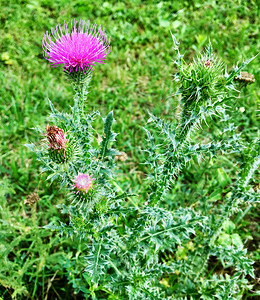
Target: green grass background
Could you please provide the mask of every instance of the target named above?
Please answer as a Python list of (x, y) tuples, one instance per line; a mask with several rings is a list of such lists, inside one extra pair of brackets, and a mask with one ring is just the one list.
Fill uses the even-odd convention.
[[(48, 62), (43, 59), (41, 43), (45, 32), (59, 23), (73, 19), (84, 19), (103, 26), (111, 40), (112, 49), (105, 64), (96, 67), (91, 85), (91, 91), (88, 96), (88, 110), (98, 109), (103, 115), (113, 109), (116, 121), (114, 130), (119, 133), (117, 144), (118, 149), (127, 153), (128, 160), (119, 164), (118, 181), (122, 189), (129, 190), (140, 195), (136, 201), (142, 201), (145, 190), (143, 183), (148, 170), (140, 162), (144, 162), (145, 136), (143, 128), (148, 120), (148, 111), (172, 120), (176, 120), (177, 97), (173, 95), (177, 88), (173, 82), (175, 52), (170, 30), (181, 43), (180, 48), (188, 60), (206, 47), (210, 38), (214, 49), (229, 68), (237, 63), (256, 55), (259, 50), (258, 38), (259, 30), (257, 1), (140, 1), (136, 0), (122, 1), (69, 1), (65, 0), (55, 1), (12, 1), (1, 0), (0, 21), (0, 106), (1, 110), (0, 139), (0, 210), (0, 262), (0, 295), (5, 299), (19, 297), (22, 292), (24, 299), (46, 299), (51, 297), (71, 299), (74, 297), (72, 284), (66, 282), (63, 268), (70, 256), (78, 247), (69, 240), (64, 240), (40, 228), (58, 216), (59, 212), (55, 205), (64, 199), (57, 183), (50, 185), (45, 181), (46, 176), (39, 173), (39, 164), (33, 155), (22, 145), (42, 139), (31, 128), (38, 126), (44, 127), (49, 121), (47, 117), (49, 113), (48, 98), (52, 101), (57, 108), (68, 112), (73, 104), (73, 91), (60, 68), (52, 68)], [(189, 170), (182, 175), (169, 202), (174, 200), (177, 196), (183, 199), (183, 203), (189, 199), (195, 203), (197, 197), (208, 197), (213, 201), (220, 201), (222, 192), (232, 181), (232, 177), (237, 167), (226, 157), (216, 159), (216, 164), (202, 163), (200, 169), (194, 161)], [(259, 106), (259, 90), (256, 85), (259, 81), (258, 57), (248, 65), (247, 71), (255, 75), (257, 81), (241, 93), (237, 101), (230, 103), (230, 112), (244, 139), (250, 141), (255, 136), (258, 125), (257, 110)], [(257, 245), (259, 237), (258, 213), (257, 208), (253, 207), (242, 222), (237, 223), (236, 229), (249, 249), (250, 256), (257, 261), (260, 255)], [(40, 197), (36, 210), (32, 210), (23, 204), (25, 197), (36, 190)], [(101, 127), (101, 120), (96, 120), (97, 132)], [(259, 274), (259, 268), (256, 264), (256, 274)]]

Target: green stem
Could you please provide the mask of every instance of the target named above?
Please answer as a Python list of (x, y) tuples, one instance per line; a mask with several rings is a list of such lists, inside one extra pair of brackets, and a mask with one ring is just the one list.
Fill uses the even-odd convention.
[(85, 73), (73, 71), (71, 74), (68, 74), (69, 79), (72, 81), (72, 84), (75, 91), (74, 103), (74, 107), (75, 115), (77, 118), (78, 122), (80, 122), (80, 117), (85, 114), (84, 113), (85, 104), (87, 93), (88, 88), (92, 77), (92, 72), (90, 71), (84, 74)]
[(110, 263), (112, 266), (120, 276), (124, 276), (123, 275), (118, 269), (112, 261), (110, 261)]
[(188, 128), (188, 129), (182, 137), (179, 144), (175, 150), (172, 144), (169, 146), (168, 153), (173, 153), (172, 157), (167, 156), (167, 161), (164, 166), (162, 174), (163, 180), (163, 182), (157, 180), (156, 183), (156, 188), (155, 192), (151, 195), (150, 194), (150, 199), (151, 205), (154, 205), (159, 202), (162, 197), (163, 194), (166, 186), (167, 186), (167, 182), (172, 181), (175, 174), (176, 176), (179, 172), (179, 168), (177, 167), (177, 163), (180, 163), (179, 159), (174, 153), (182, 152), (183, 148), (186, 146), (186, 142), (187, 140), (190, 136), (198, 122), (198, 120), (197, 120), (191, 124)]

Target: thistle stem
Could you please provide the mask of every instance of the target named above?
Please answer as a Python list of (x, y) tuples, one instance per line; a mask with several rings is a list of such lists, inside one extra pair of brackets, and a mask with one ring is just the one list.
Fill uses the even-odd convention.
[[(157, 180), (156, 183), (155, 191), (151, 194), (150, 195), (150, 201), (152, 205), (156, 204), (162, 197), (167, 186), (168, 186), (167, 182), (172, 181), (174, 177), (175, 176), (180, 172), (180, 168), (178, 167), (182, 165), (182, 163), (179, 159), (175, 153), (183, 152), (182, 151), (185, 146), (186, 146), (186, 142), (190, 137), (191, 134), (198, 123), (199, 121), (197, 118), (186, 130), (184, 135), (182, 135), (178, 145), (177, 148), (174, 149), (173, 145), (169, 145), (167, 160), (165, 164), (164, 165), (162, 173), (163, 178), (163, 182)], [(170, 157), (169, 153), (171, 153), (171, 157)]]

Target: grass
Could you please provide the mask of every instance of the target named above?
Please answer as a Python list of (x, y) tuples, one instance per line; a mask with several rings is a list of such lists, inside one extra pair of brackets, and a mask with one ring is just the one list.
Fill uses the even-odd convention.
[[(89, 111), (97, 109), (104, 114), (113, 109), (116, 120), (115, 131), (119, 133), (117, 144), (118, 149), (127, 153), (129, 159), (119, 166), (118, 185), (140, 195), (136, 201), (142, 201), (142, 196), (145, 192), (144, 181), (147, 169), (140, 163), (144, 161), (145, 134), (143, 129), (148, 119), (148, 111), (172, 119), (176, 118), (177, 99), (174, 95), (176, 89), (172, 79), (175, 69), (173, 62), (175, 55), (170, 30), (181, 43), (181, 51), (189, 58), (203, 49), (210, 39), (216, 52), (231, 67), (235, 64), (256, 55), (258, 46), (257, 1), (251, 1), (152, 1), (133, 0), (129, 1), (50, 1), (9, 1), (3, 0), (0, 15), (1, 24), (0, 47), (0, 95), (1, 121), (0, 165), (1, 179), (0, 194), (1, 216), (0, 235), (2, 242), (0, 256), (8, 258), (4, 267), (0, 264), (0, 282), (0, 296), (7, 300), (14, 291), (18, 295), (23, 290), (27, 290), (26, 299), (43, 299), (54, 296), (58, 299), (64, 298), (67, 289), (71, 298), (75, 297), (72, 286), (68, 284), (64, 285), (65, 275), (60, 262), (68, 258), (71, 251), (78, 249), (69, 240), (64, 245), (58, 238), (41, 228), (59, 214), (55, 204), (62, 202), (64, 197), (55, 182), (51, 187), (45, 180), (47, 175), (40, 175), (39, 164), (23, 144), (42, 139), (31, 128), (38, 126), (43, 127), (49, 122), (47, 118), (49, 112), (48, 97), (57, 108), (68, 111), (73, 102), (73, 91), (60, 69), (51, 68), (49, 63), (42, 58), (41, 40), (45, 32), (57, 24), (72, 19), (87, 19), (105, 27), (107, 33), (111, 38), (112, 50), (105, 65), (96, 67), (88, 100)], [(189, 169), (183, 173), (169, 200), (173, 207), (177, 198), (196, 203), (197, 197), (211, 196), (212, 201), (220, 201), (223, 190), (227, 189), (236, 167), (230, 160), (221, 158), (213, 166), (203, 165), (199, 168), (197, 163), (193, 162)], [(255, 83), (242, 92), (236, 102), (229, 103), (235, 122), (245, 139), (252, 140), (258, 126), (257, 111), (259, 104), (257, 85)], [(257, 208), (253, 207), (242, 222), (238, 222), (236, 229), (250, 250), (250, 255), (259, 261), (259, 251), (257, 247), (259, 227), (257, 223)], [(41, 199), (35, 208), (31, 209), (23, 204), (25, 198), (36, 190)], [(254, 74), (259, 83), (258, 57), (250, 63), (247, 71)], [(96, 120), (97, 132), (100, 127), (101, 121)], [(5, 274), (1, 268), (10, 270)], [(259, 265), (255, 268), (259, 276)]]

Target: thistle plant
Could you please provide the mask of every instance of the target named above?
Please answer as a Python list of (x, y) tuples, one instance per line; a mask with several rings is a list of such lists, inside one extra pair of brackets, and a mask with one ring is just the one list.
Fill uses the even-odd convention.
[[(219, 238), (223, 225), (232, 222), (228, 219), (239, 209), (242, 202), (251, 205), (259, 200), (259, 194), (250, 188), (250, 182), (259, 164), (259, 136), (252, 144), (246, 144), (239, 135), (228, 114), (226, 102), (233, 97), (229, 94), (235, 87), (234, 79), (239, 77), (240, 72), (251, 60), (233, 69), (230, 74), (224, 71), (223, 63), (214, 54), (210, 43), (205, 53), (198, 57), (190, 64), (186, 64), (179, 50), (179, 44), (173, 35), (175, 48), (178, 56), (176, 63), (178, 71), (174, 79), (179, 83), (180, 107), (180, 116), (177, 124), (168, 122), (150, 114), (149, 124), (153, 124), (153, 131), (146, 129), (148, 146), (146, 164), (150, 165), (150, 173), (147, 179), (149, 193), (140, 206), (132, 205), (133, 194), (118, 188), (114, 171), (117, 156), (121, 152), (111, 147), (118, 135), (111, 130), (114, 120), (112, 111), (103, 120), (104, 128), (100, 143), (94, 143), (93, 119), (100, 117), (99, 111), (87, 112), (86, 99), (94, 66), (105, 61), (110, 50), (109, 41), (103, 29), (82, 21), (73, 21), (69, 30), (69, 24), (64, 24), (64, 29), (59, 25), (51, 31), (54, 38), (47, 32), (43, 40), (44, 57), (55, 66), (61, 65), (75, 90), (74, 105), (71, 109), (71, 113), (58, 112), (50, 101), (52, 125), (46, 125), (46, 131), (39, 130), (45, 138), (45, 142), (38, 146), (31, 144), (27, 146), (35, 152), (42, 165), (42, 171), (49, 173), (48, 180), (59, 179), (67, 199), (60, 206), (62, 213), (68, 215), (69, 222), (55, 221), (46, 226), (46, 229), (55, 230), (58, 234), (70, 236), (78, 246), (78, 251), (65, 265), (68, 279), (77, 293), (82, 292), (87, 299), (240, 299), (244, 291), (250, 288), (247, 275), (254, 277), (252, 262), (246, 255), (246, 251), (241, 244), (235, 245), (220, 243)], [(212, 160), (216, 155), (229, 155), (233, 153), (243, 156), (245, 162), (231, 193), (223, 199), (220, 206), (207, 207), (205, 214), (196, 207), (187, 206), (171, 210), (165, 202), (169, 196), (179, 175), (192, 159), (209, 156)], [(212, 140), (205, 144), (193, 142), (197, 132), (202, 130), (202, 122), (208, 123), (210, 118), (218, 118), (225, 126), (218, 139)], [(217, 257), (224, 267), (233, 265), (234, 271), (224, 276), (210, 270), (208, 262), (211, 256)]]

